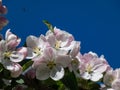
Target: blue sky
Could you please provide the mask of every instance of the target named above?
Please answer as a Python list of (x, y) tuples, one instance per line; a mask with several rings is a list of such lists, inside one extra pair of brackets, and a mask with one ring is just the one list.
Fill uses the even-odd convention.
[(47, 30), (46, 26), (43, 24), (42, 20), (47, 20), (53, 24), (53, 26), (55, 26), (64, 30), (65, 30), (74, 35), (76, 40), (81, 41), (81, 52), (84, 53), (90, 51), (92, 51), (98, 53), (98, 55), (104, 54), (105, 58), (107, 59), (111, 66), (115, 68), (120, 67), (119, 50), (120, 52), (120, 4), (120, 0), (3, 0), (3, 4), (5, 4), (8, 8), (9, 13), (5, 16), (9, 19), (10, 23), (6, 26), (2, 32), (3, 33), (7, 30), (5, 29), (11, 28), (11, 31), (17, 34), (24, 41), (20, 44), (22, 45), (25, 41), (26, 37), (31, 34), (34, 35), (39, 36), (40, 34), (44, 34)]

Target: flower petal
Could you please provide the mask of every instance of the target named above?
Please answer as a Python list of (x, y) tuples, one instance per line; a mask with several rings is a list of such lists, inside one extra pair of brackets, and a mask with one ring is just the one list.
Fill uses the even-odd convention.
[(91, 80), (96, 82), (96, 81), (100, 80), (103, 76), (104, 75), (98, 72), (96, 73), (92, 73)]
[(62, 79), (64, 75), (64, 68), (60, 66), (57, 66), (53, 68), (50, 74), (50, 77), (54, 80), (56, 81)]
[(51, 60), (55, 59), (56, 55), (56, 50), (51, 47), (47, 47), (49, 48), (44, 49), (44, 56), (47, 60)]
[(10, 60), (13, 62), (21, 62), (24, 58), (24, 54), (20, 53), (17, 51), (13, 51), (10, 57)]
[(63, 66), (63, 67), (67, 67), (70, 63), (70, 59), (71, 60), (69, 56), (67, 55), (58, 55), (56, 59), (56, 64), (59, 64)]
[(15, 63), (17, 64), (14, 63), (14, 68), (11, 72), (11, 76), (14, 77), (14, 78), (19, 76), (22, 72), (22, 68), (19, 64)]
[(82, 74), (81, 77), (87, 80), (91, 78), (91, 75), (87, 72), (86, 72)]
[(119, 79), (115, 81), (114, 81), (112, 85), (112, 88), (115, 90), (120, 90), (120, 79)]
[(36, 78), (39, 80), (45, 80), (49, 78), (50, 74), (50, 69), (46, 66), (47, 65), (43, 63), (41, 64), (40, 64), (38, 68), (36, 70)]
[(37, 47), (39, 43), (39, 39), (36, 37), (31, 35), (27, 37), (26, 42), (27, 46), (31, 48)]

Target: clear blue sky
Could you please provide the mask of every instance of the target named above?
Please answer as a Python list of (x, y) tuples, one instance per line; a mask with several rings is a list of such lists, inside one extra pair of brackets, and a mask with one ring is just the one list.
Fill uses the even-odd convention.
[(3, 33), (4, 33), (6, 29), (11, 28), (11, 31), (15, 33), (20, 37), (21, 37), (23, 41), (21, 45), (22, 45), (25, 40), (26, 36), (30, 35), (30, 34), (38, 36), (41, 34), (45, 34), (47, 30), (46, 26), (42, 23), (42, 20), (47, 20), (53, 24), (53, 25), (65, 30), (73, 34), (74, 35), (76, 40), (81, 41), (81, 52), (84, 53), (90, 51), (92, 51), (98, 53), (98, 55), (104, 54), (106, 59), (107, 59), (111, 66), (115, 67), (113, 68), (120, 67), (120, 57), (119, 59), (120, 53), (120, 0), (3, 0), (3, 3), (7, 6), (9, 11), (7, 15), (6, 16), (9, 20), (10, 22), (7, 27), (4, 28)]

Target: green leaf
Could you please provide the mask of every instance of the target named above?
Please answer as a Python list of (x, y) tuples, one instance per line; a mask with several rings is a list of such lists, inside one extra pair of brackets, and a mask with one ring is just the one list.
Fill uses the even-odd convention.
[(24, 83), (24, 80), (22, 79), (18, 79), (20, 80), (16, 80), (17, 83), (22, 84)]
[(63, 79), (61, 80), (65, 86), (69, 88), (71, 90), (78, 90), (78, 85), (77, 80), (73, 72), (69, 72), (69, 70), (66, 70), (66, 73)]
[(50, 30), (53, 32), (54, 32), (54, 28), (53, 28), (52, 24), (50, 24), (47, 20), (43, 20), (43, 22), (48, 28)]
[(22, 66), (22, 68), (23, 72), (29, 68), (33, 63), (33, 61), (31, 60), (27, 62)]

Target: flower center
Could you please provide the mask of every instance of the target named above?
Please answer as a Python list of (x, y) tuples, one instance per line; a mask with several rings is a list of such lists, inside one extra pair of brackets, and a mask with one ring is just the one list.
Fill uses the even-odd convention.
[(71, 63), (73, 66), (79, 66), (79, 62), (77, 58), (76, 58), (72, 60)]
[(86, 69), (87, 72), (89, 73), (93, 72), (92, 71), (91, 72), (92, 68), (90, 64), (89, 63)]
[(33, 50), (35, 54), (36, 54), (40, 55), (41, 53), (41, 48), (35, 47)]
[(4, 58), (9, 58), (11, 54), (12, 53), (7, 51), (3, 53)]
[(58, 49), (60, 48), (61, 43), (62, 42), (57, 40), (55, 44), (55, 48)]
[(51, 61), (49, 61), (47, 65), (49, 68), (50, 69), (54, 69), (52, 68), (56, 65), (53, 60)]

